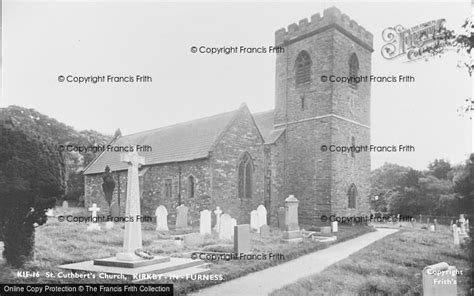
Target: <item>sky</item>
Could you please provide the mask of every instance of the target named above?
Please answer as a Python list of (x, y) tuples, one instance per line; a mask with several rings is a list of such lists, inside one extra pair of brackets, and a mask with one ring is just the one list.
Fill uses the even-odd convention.
[[(381, 35), (385, 28), (400, 25), (409, 28), (435, 19), (446, 18), (448, 28), (458, 29), (471, 11), (469, 2), (351, 2), (196, 2), (120, 1), (3, 1), (3, 34), (2, 81), (0, 107), (15, 105), (34, 109), (80, 130), (91, 129), (111, 135), (119, 127), (124, 135), (237, 109), (244, 101), (252, 112), (274, 109), (275, 83), (275, 54), (249, 54), (215, 55), (191, 53), (192, 46), (240, 46), (257, 47), (273, 45), (275, 31), (330, 7), (334, 5), (374, 35), (374, 51), (372, 55), (372, 74), (378, 76), (407, 74), (415, 77), (415, 83), (373, 83), (371, 93), (371, 142), (375, 145), (413, 145), (416, 152), (402, 153), (372, 153), (372, 168), (377, 168), (387, 161), (423, 170), (436, 158), (443, 158), (455, 163), (464, 162), (472, 150), (472, 134), (471, 121), (466, 117), (459, 116), (458, 109), (472, 93), (472, 80), (465, 69), (456, 67), (459, 57), (453, 52), (438, 58), (407, 63), (402, 59), (387, 60), (379, 54), (384, 42)], [(79, 84), (57, 81), (60, 75), (83, 77), (102, 75), (124, 76), (149, 75), (153, 82)]]

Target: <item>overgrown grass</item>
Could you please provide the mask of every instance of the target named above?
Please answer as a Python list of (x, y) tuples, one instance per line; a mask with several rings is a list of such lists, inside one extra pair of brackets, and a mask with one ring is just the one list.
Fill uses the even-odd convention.
[[(36, 235), (36, 258), (20, 271), (37, 271), (41, 274), (39, 278), (30, 278), (26, 279), (17, 277), (17, 270), (10, 267), (4, 261), (0, 261), (0, 283), (110, 283), (110, 280), (97, 279), (72, 279), (46, 278), (44, 273), (49, 272), (56, 274), (64, 271), (56, 266), (63, 264), (78, 262), (113, 256), (122, 249), (123, 233), (122, 224), (116, 223), (114, 229), (97, 232), (86, 232), (86, 225), (66, 222), (59, 223), (56, 218), (50, 218), (47, 224), (37, 228)], [(251, 237), (252, 251), (256, 253), (278, 253), (283, 254), (285, 260), (251, 260), (215, 261), (209, 262), (210, 274), (222, 275), (224, 281), (229, 280), (291, 260), (303, 255), (325, 248), (333, 243), (324, 243), (308, 240), (298, 243), (285, 243), (281, 241), (282, 233), (277, 229), (272, 228), (269, 237), (262, 237), (258, 234), (252, 232)], [(142, 223), (143, 246), (156, 254), (176, 257), (189, 258), (192, 252), (201, 251), (209, 251), (228, 252), (232, 250), (232, 242), (220, 240), (214, 235), (208, 235), (194, 246), (178, 245), (170, 238), (170, 234), (182, 234), (182, 232), (161, 233), (154, 230), (155, 225), (147, 223)], [(180, 280), (174, 281), (176, 294), (180, 295), (212, 285), (221, 283), (223, 281), (190, 281)], [(361, 226), (340, 226), (337, 235), (339, 242), (373, 231), (371, 227)], [(86, 210), (77, 208), (70, 208), (65, 211), (59, 208), (55, 211), (55, 215), (89, 216)], [(144, 281), (140, 283), (156, 283), (156, 281)], [(118, 279), (113, 283), (122, 283)], [(200, 232), (197, 228), (192, 232)]]
[(295, 283), (273, 292), (270, 296), (300, 295), (422, 295), (422, 271), (426, 266), (442, 262), (446, 262), (464, 273), (457, 276), (458, 295), (468, 295), (472, 270), (470, 266), (466, 249), (455, 247), (453, 243), (452, 235), (448, 227), (440, 226), (438, 232), (433, 233), (426, 230), (405, 228), (399, 232), (391, 235), (353, 254), (348, 258), (327, 268), (319, 274), (302, 279)]

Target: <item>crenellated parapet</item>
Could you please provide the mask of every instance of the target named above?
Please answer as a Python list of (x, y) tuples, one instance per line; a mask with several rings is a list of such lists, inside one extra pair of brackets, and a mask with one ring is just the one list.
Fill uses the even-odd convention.
[(287, 29), (283, 28), (276, 31), (275, 34), (275, 44), (278, 46), (284, 46), (291, 43), (326, 30), (334, 27), (361, 45), (372, 51), (373, 43), (373, 35), (355, 21), (351, 19), (345, 14), (342, 13), (337, 7), (332, 7), (324, 10), (323, 17), (318, 13), (311, 16), (311, 22), (307, 18), (300, 20), (298, 24), (294, 23), (289, 25)]

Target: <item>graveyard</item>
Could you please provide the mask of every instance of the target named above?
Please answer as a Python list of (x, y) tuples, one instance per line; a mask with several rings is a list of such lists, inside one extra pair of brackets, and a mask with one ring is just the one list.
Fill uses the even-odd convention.
[[(423, 295), (423, 270), (428, 266), (442, 262), (446, 262), (463, 273), (456, 276), (457, 288), (457, 295), (469, 295), (470, 281), (472, 273), (468, 255), (469, 251), (466, 245), (456, 245), (453, 239), (453, 233), (450, 226), (441, 225), (433, 232), (426, 229), (426, 225), (415, 223), (414, 227), (409, 226), (351, 255), (346, 259), (331, 266), (320, 273), (310, 277), (302, 279), (295, 283), (273, 292), (270, 296), (297, 295), (314, 295), (314, 291), (319, 291), (320, 295), (350, 295), (354, 294), (363, 295)], [(454, 294), (445, 292), (444, 295), (452, 295)]]

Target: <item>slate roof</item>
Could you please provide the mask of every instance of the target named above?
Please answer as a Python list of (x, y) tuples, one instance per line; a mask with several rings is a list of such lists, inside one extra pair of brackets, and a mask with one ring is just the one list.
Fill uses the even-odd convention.
[[(186, 161), (208, 157), (210, 152), (241, 109), (238, 109), (233, 111), (191, 121), (124, 136), (112, 141), (110, 145), (114, 146), (145, 145), (149, 145), (153, 148), (151, 152), (137, 152), (146, 158), (146, 165)], [(111, 171), (127, 170), (126, 164), (120, 161), (120, 152), (103, 152), (85, 168), (84, 174), (90, 174), (103, 173), (106, 165), (109, 165)], [(273, 143), (281, 134), (284, 129), (273, 130), (273, 110), (254, 114), (254, 119), (266, 143)]]

